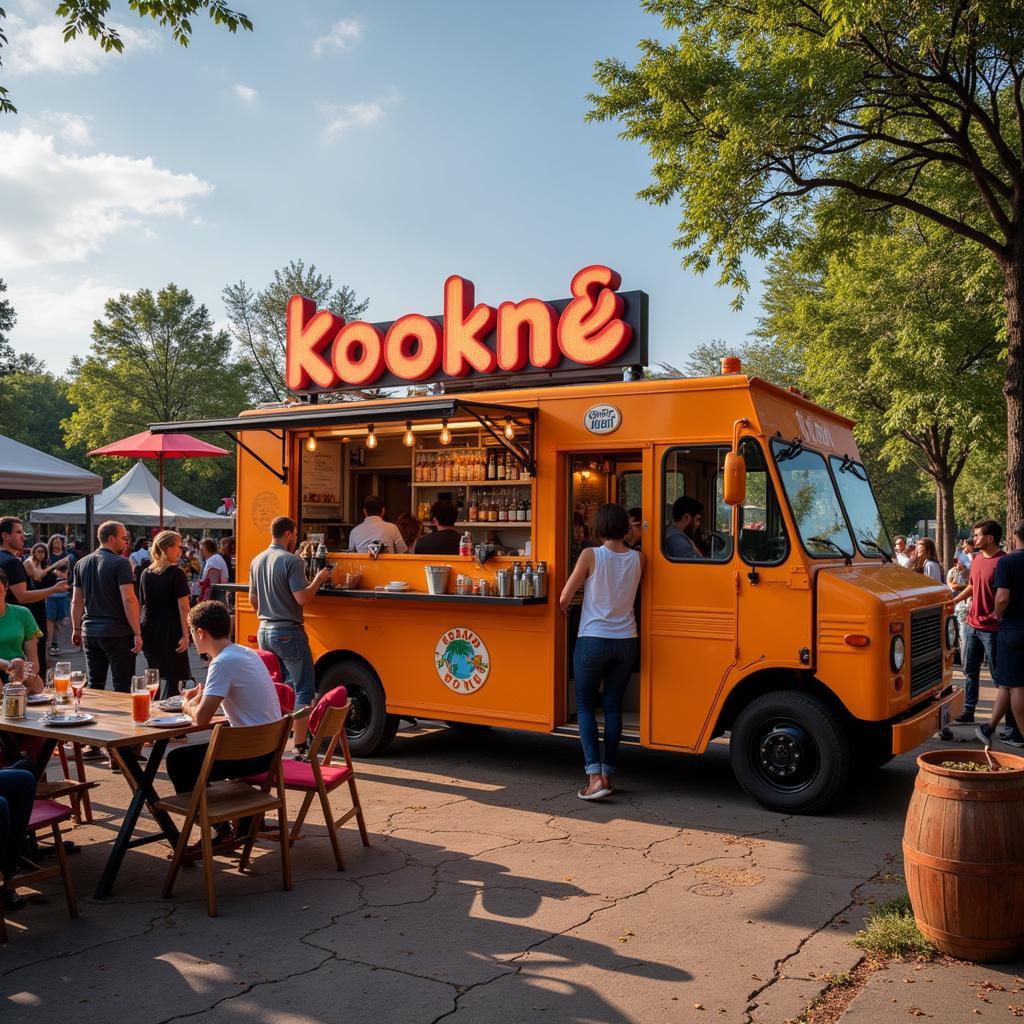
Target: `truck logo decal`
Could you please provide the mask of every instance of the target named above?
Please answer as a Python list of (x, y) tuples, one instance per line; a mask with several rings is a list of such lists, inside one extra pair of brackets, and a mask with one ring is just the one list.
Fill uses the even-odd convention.
[(474, 693), (483, 686), (489, 676), (490, 662), (488, 651), (481, 638), (471, 628), (455, 627), (442, 634), (435, 647), (434, 656), (436, 671), (443, 684), (454, 693), (464, 695)]
[(818, 445), (829, 447), (836, 447), (829, 428), (824, 422), (817, 418), (799, 411), (795, 411), (795, 417), (802, 434), (802, 440)]
[(589, 432), (600, 435), (613, 433), (621, 425), (622, 417), (620, 410), (616, 406), (609, 404), (601, 404), (590, 407), (584, 415), (584, 425)]

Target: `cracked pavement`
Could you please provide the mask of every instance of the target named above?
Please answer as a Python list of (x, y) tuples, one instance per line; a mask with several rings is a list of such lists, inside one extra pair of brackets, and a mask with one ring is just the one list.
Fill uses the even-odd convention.
[(845, 797), (827, 817), (789, 817), (759, 808), (737, 788), (721, 742), (701, 759), (624, 747), (619, 790), (607, 801), (584, 804), (574, 796), (582, 777), (577, 746), (571, 740), (499, 730), (470, 735), (427, 722), (401, 733), (385, 757), (356, 764), (372, 845), (363, 849), (352, 821), (342, 830), (347, 872), (336, 872), (321, 818), (312, 811), (304, 838), (294, 848), (294, 890), (282, 892), (276, 848), (263, 843), (245, 876), (228, 857), (217, 859), (218, 919), (206, 917), (200, 870), (182, 870), (173, 899), (158, 896), (168, 861), (162, 843), (129, 851), (111, 899), (90, 898), (129, 789), (120, 775), (91, 766), (96, 823), (73, 831), (83, 851), (71, 859), (83, 916), (69, 922), (56, 880), (9, 921), (10, 943), (0, 949), (0, 1004), (5, 1024), (51, 1021), (72, 1014), (77, 1024), (104, 1023), (129, 1013), (133, 1024), (166, 1024), (171, 1021), (368, 1022), (386, 1018), (411, 1024), (557, 1021), (561, 1022), (690, 1021), (783, 1022), (798, 1015), (834, 973), (851, 969), (860, 955), (849, 943), (871, 900), (897, 891), (901, 827), (915, 772), (912, 757), (899, 758)]

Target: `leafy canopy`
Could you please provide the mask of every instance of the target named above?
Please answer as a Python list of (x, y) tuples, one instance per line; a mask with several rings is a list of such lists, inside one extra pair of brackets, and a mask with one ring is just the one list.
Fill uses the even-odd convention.
[[(153, 19), (163, 28), (169, 28), (174, 41), (185, 47), (189, 45), (193, 30), (192, 17), (205, 10), (212, 21), (234, 33), (240, 28), (251, 31), (253, 27), (251, 20), (243, 13), (232, 9), (222, 0), (128, 0), (127, 7), (140, 17)], [(109, 0), (62, 0), (55, 8), (55, 16), (63, 20), (64, 43), (86, 34), (106, 52), (123, 52), (124, 43), (115, 27), (106, 20), (111, 6)], [(0, 85), (0, 114), (17, 112), (7, 89)], [(0, 48), (9, 43), (2, 27), (7, 12), (0, 6)]]
[(252, 361), (257, 371), (255, 384), (259, 400), (281, 401), (286, 397), (285, 378), (286, 323), (287, 304), (292, 295), (298, 294), (312, 300), (318, 309), (328, 309), (346, 321), (359, 319), (368, 307), (369, 299), (359, 299), (353, 289), (344, 285), (335, 289), (332, 276), (321, 274), (313, 263), (307, 268), (302, 260), (292, 260), (284, 267), (274, 271), (273, 280), (259, 292), (254, 292), (243, 279), (224, 288), (222, 296), (230, 324), (230, 330), (240, 353)]
[(936, 0), (930, 3), (875, 0), (644, 0), (644, 7), (659, 17), (675, 41), (643, 40), (635, 67), (615, 58), (599, 61), (594, 76), (603, 91), (590, 96), (590, 120), (621, 120), (624, 137), (644, 142), (653, 157), (652, 182), (639, 195), (652, 203), (680, 202), (683, 216), (675, 246), (685, 252), (684, 265), (702, 272), (718, 262), (721, 281), (742, 291), (748, 286), (741, 259), (747, 252), (765, 257), (795, 241), (795, 219), (815, 190), (841, 190), (847, 197), (842, 216), (847, 227), (893, 207), (908, 211), (987, 248), (1003, 264), (1021, 231), (1024, 48), (1024, 0)]

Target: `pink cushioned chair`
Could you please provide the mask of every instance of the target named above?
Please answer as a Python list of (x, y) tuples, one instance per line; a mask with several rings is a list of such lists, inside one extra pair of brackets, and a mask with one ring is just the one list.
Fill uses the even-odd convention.
[[(323, 696), (310, 715), (309, 728), (311, 733), (309, 761), (281, 761), (284, 789), (304, 792), (304, 797), (290, 834), (291, 842), (299, 839), (302, 825), (314, 798), (319, 797), (338, 870), (345, 868), (337, 830), (352, 817), (356, 818), (363, 846), (370, 846), (363, 812), (357, 790), (353, 766), (344, 726), (351, 708), (345, 687), (337, 687)], [(334, 818), (329, 794), (344, 783), (348, 785), (353, 806), (338, 819)], [(331, 763), (339, 744), (343, 755), (343, 764)], [(263, 778), (262, 774), (245, 780), (252, 784), (260, 784)], [(322, 764), (317, 753), (326, 746)]]
[(289, 715), (295, 710), (295, 691), (284, 682), (279, 660), (276, 655), (272, 652), (257, 648), (256, 652), (266, 666), (275, 686), (278, 697), (282, 715)]

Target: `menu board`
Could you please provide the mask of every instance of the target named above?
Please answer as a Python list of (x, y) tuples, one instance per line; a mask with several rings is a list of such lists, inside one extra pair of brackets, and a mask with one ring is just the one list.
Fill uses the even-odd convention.
[(310, 452), (303, 445), (302, 452), (302, 501), (305, 514), (340, 512), (341, 498), (341, 444), (332, 442), (320, 442), (315, 452)]

